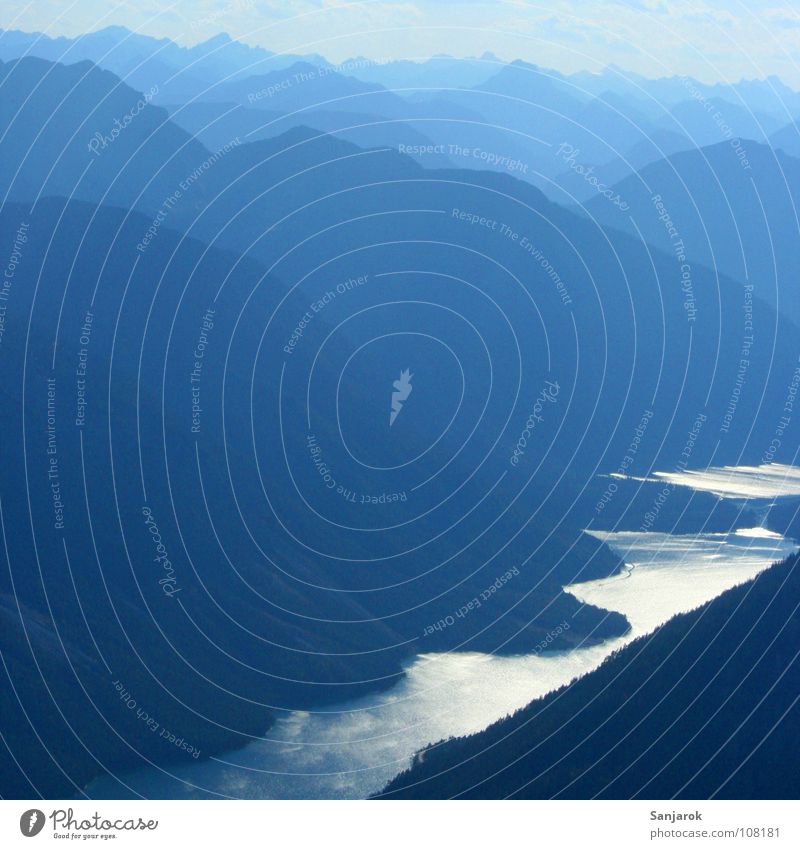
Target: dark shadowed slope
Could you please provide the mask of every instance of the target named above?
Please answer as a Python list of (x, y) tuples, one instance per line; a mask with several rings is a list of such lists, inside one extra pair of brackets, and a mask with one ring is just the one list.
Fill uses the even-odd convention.
[(624, 210), (598, 195), (586, 204), (590, 214), (611, 227), (623, 229), (638, 237), (639, 232), (651, 244), (674, 254), (681, 246), (690, 264), (701, 264), (752, 285), (757, 295), (775, 306), (796, 323), (800, 323), (800, 288), (796, 284), (796, 271), (800, 257), (800, 161), (778, 150), (745, 139), (737, 143), (725, 142), (697, 150), (681, 152), (651, 164), (613, 186), (613, 194), (622, 198), (629, 208)]

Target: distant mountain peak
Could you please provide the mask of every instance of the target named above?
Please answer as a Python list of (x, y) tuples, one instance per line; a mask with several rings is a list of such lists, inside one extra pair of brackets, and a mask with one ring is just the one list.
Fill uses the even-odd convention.
[(166, 37), (160, 38), (143, 33), (133, 31), (126, 27), (121, 25), (109, 25), (109, 26), (90, 32), (78, 37), (75, 41), (84, 38), (100, 37), (117, 39), (121, 41), (126, 40), (144, 42), (149, 42), (152, 44), (168, 44), (177, 46), (170, 38)]

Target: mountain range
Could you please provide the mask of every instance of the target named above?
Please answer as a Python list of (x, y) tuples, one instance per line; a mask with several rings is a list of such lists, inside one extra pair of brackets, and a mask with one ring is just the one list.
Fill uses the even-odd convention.
[[(190, 49), (115, 27), (75, 39), (0, 32), (0, 221), (9, 259), (0, 349), (4, 471), (0, 484), (5, 561), (0, 580), (4, 676), (0, 730), (27, 753), (21, 766), (10, 749), (0, 752), (2, 796), (76, 797), (99, 774), (212, 756), (257, 739), (285, 712), (320, 708), (392, 687), (419, 653), (462, 651), (523, 655), (569, 618), (559, 651), (626, 634), (626, 617), (576, 601), (563, 586), (618, 573), (621, 559), (585, 529), (641, 426), (631, 473), (796, 460), (797, 444), (784, 417), (800, 361), (796, 194), (799, 160), (768, 142), (786, 136), (800, 101), (774, 79), (710, 87), (685, 78), (649, 81), (618, 72), (566, 75), (493, 56), (373, 65), (359, 58), (335, 66), (320, 57), (279, 55), (220, 36)], [(715, 622), (736, 602), (756, 618), (773, 589), (789, 611), (792, 562), (665, 626), (625, 655), (661, 663), (670, 645)], [(470, 739), (432, 748), (386, 792), (455, 795), (472, 787), (472, 766), (439, 781), (438, 766), (484, 743)], [(729, 529), (755, 515), (713, 496), (675, 490), (655, 526)], [(530, 794), (604, 794), (609, 775), (599, 767), (584, 777), (557, 769)], [(618, 657), (548, 701), (568, 704), (626, 670), (649, 668)], [(604, 512), (606, 522), (639, 525), (653, 492), (639, 486)], [(549, 734), (535, 704), (502, 727)], [(482, 793), (518, 793), (521, 771), (509, 769)], [(643, 682), (632, 676), (623, 690), (603, 689), (605, 707)], [(722, 139), (707, 104), (742, 136)], [(686, 775), (676, 770), (651, 788), (670, 793)], [(771, 687), (780, 653), (752, 680)], [(708, 653), (716, 663), (738, 633), (732, 631)], [(713, 789), (707, 772), (687, 787), (700, 795)], [(186, 745), (152, 735), (151, 717)], [(768, 710), (777, 718), (792, 692), (782, 691)], [(399, 378), (407, 391), (399, 412), (391, 392)], [(796, 516), (775, 512), (783, 532), (796, 528)], [(634, 785), (621, 780), (607, 794), (633, 795)], [(658, 778), (631, 763), (630, 781)], [(609, 193), (593, 193), (592, 173), (607, 181)], [(757, 791), (776, 796), (779, 775)]]
[(419, 753), (412, 768), (398, 776), (382, 793), (380, 798), (641, 799), (794, 799), (798, 792), (798, 776), (792, 759), (800, 715), (800, 674), (797, 648), (797, 611), (800, 604), (800, 575), (796, 556), (697, 609), (678, 617), (609, 658), (598, 670), (543, 698), (476, 735), (439, 743)]

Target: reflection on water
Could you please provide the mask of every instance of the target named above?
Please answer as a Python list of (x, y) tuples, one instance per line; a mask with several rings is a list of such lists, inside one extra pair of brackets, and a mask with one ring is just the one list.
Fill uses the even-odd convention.
[(504, 657), (472, 653), (419, 655), (407, 668), (407, 676), (390, 691), (316, 713), (296, 712), (277, 722), (265, 739), (222, 757), (171, 769), (174, 777), (155, 767), (123, 776), (127, 788), (109, 777), (95, 781), (88, 791), (96, 799), (139, 794), (151, 798), (196, 798), (222, 796), (249, 798), (365, 798), (407, 766), (415, 752), (429, 743), (452, 736), (475, 732), (540, 696), (597, 667), (612, 651), (651, 631), (676, 614), (698, 606), (797, 550), (793, 542), (761, 528), (724, 534), (676, 535), (647, 532), (594, 533), (618, 552), (628, 565), (624, 572), (611, 578), (572, 585), (564, 589), (581, 601), (623, 613), (632, 624), (629, 634), (597, 646), (538, 656)]
[(774, 502), (780, 499), (800, 496), (800, 467), (773, 463), (756, 466), (730, 466), (712, 467), (702, 470), (687, 470), (672, 472), (657, 472), (646, 478), (632, 477), (617, 473), (610, 475), (615, 478), (645, 482), (658, 482), (687, 487), (697, 491), (708, 492), (720, 497), (739, 501)]

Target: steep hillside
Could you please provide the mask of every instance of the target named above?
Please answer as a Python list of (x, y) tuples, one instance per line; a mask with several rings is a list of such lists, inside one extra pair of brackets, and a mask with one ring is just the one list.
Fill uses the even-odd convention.
[(793, 279), (800, 256), (800, 234), (798, 194), (800, 187), (800, 161), (777, 149), (748, 140), (736, 139), (700, 149), (681, 152), (649, 165), (613, 186), (609, 191), (625, 201), (625, 211), (598, 195), (587, 203), (587, 213), (610, 227), (622, 229), (668, 252), (684, 251), (691, 264), (702, 264), (714, 271), (753, 285), (755, 294), (800, 325), (800, 290)]

